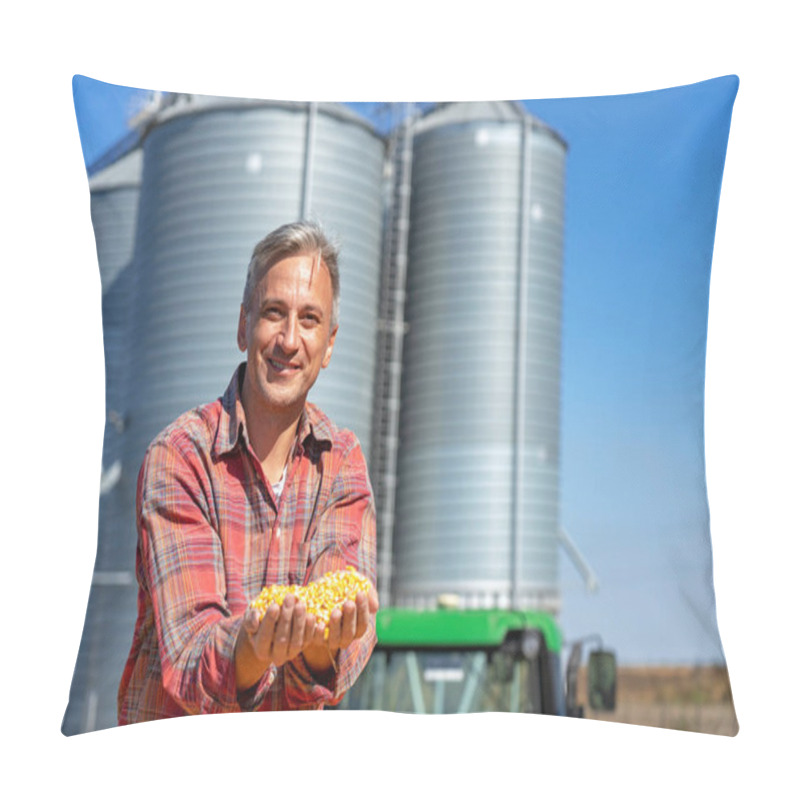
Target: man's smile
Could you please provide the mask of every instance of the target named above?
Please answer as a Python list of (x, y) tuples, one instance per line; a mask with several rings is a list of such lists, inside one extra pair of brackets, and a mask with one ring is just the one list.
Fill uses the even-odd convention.
[(300, 365), (290, 361), (282, 359), (275, 356), (267, 357), (267, 362), (272, 369), (279, 373), (291, 373), (300, 369)]

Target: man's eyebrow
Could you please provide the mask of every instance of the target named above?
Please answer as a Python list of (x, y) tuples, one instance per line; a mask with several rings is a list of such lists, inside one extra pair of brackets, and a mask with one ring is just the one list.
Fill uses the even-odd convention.
[(325, 313), (321, 305), (313, 303), (306, 303), (301, 307), (301, 311), (314, 311), (322, 315)]
[(262, 299), (259, 305), (259, 309), (263, 310), (266, 306), (270, 305), (274, 305), (285, 306), (285, 302), (279, 298), (275, 297), (271, 297), (267, 296)]
[[(258, 308), (263, 311), (267, 306), (278, 306), (282, 308), (288, 307), (285, 301), (277, 297), (268, 297), (263, 298)], [(307, 302), (300, 307), (300, 312), (314, 311), (324, 316), (324, 309), (320, 304), (309, 302)]]

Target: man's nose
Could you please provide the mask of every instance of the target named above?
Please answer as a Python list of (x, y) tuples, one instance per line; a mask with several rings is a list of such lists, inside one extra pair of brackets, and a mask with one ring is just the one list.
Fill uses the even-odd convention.
[(281, 342), (283, 348), (288, 351), (297, 350), (299, 338), (298, 321), (297, 315), (290, 313), (285, 318), (282, 331)]

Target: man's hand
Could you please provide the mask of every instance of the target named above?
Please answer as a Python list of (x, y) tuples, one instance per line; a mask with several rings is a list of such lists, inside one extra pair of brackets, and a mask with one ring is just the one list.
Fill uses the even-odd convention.
[(305, 605), (292, 595), (287, 595), (281, 607), (274, 603), (268, 608), (259, 624), (257, 612), (251, 608), (246, 611), (236, 644), (234, 657), (237, 690), (247, 689), (257, 683), (271, 665), (279, 667), (298, 656), (303, 649), (310, 645), (315, 634), (315, 618), (306, 612)]
[(370, 617), (376, 615), (379, 605), (376, 589), (371, 587), (369, 593), (358, 592), (354, 601), (348, 599), (341, 608), (334, 609), (330, 616), (328, 640), (324, 639), (324, 629), (320, 624), (315, 627), (310, 643), (304, 647), (302, 653), (309, 670), (317, 676), (321, 676), (333, 669), (335, 657), (339, 650), (347, 648), (352, 642), (363, 637), (367, 630)]

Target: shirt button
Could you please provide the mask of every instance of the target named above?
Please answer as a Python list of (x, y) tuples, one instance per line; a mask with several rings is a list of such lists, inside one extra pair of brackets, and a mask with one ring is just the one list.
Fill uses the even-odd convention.
[(281, 533), (281, 529), (282, 528), (278, 527), (276, 529), (275, 535), (277, 539), (280, 539)]

